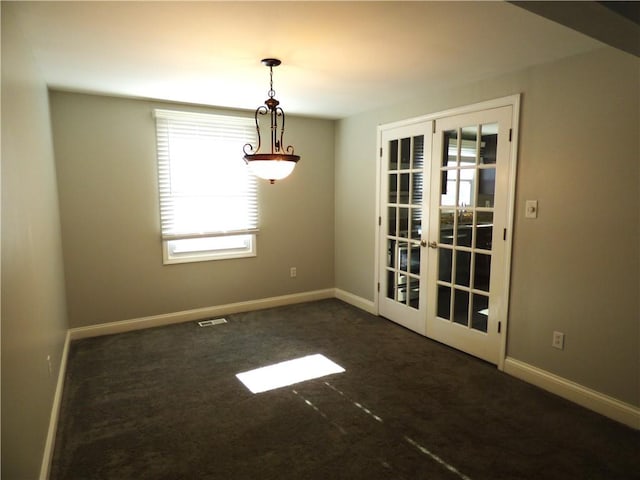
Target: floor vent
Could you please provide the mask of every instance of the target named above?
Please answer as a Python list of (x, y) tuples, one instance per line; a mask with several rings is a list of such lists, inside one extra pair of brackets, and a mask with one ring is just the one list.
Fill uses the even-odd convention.
[(197, 322), (200, 327), (208, 327), (221, 324), (227, 323), (227, 320), (224, 318), (218, 318), (216, 319), (210, 319)]

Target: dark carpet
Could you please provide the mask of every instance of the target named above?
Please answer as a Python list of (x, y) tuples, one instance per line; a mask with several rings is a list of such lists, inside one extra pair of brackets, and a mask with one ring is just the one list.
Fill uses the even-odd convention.
[[(429, 340), (381, 318), (366, 313), (337, 300), (328, 300), (227, 316), (228, 323), (206, 328), (188, 323), (72, 342), (50, 479), (453, 479), (640, 479), (640, 433), (502, 373), (493, 366)], [(319, 352), (345, 368), (345, 372), (253, 395), (236, 377), (237, 373)]]

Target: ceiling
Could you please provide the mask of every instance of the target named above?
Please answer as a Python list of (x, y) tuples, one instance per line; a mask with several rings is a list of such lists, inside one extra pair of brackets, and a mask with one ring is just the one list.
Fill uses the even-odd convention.
[(267, 98), (269, 73), (259, 60), (266, 57), (279, 57), (284, 64), (274, 69), (274, 88), (285, 112), (327, 118), (340, 118), (413, 98), (425, 92), (480, 80), (602, 47), (604, 43), (509, 3), (497, 1), (487, 2), (366, 2), (244, 2), (113, 2), (24, 2), (11, 4), (23, 31), (34, 49), (34, 55), (50, 88), (154, 99), (253, 110)]

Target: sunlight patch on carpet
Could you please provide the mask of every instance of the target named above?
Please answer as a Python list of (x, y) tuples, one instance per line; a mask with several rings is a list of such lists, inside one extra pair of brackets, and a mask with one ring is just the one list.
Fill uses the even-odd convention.
[(342, 367), (321, 354), (315, 354), (267, 366), (241, 373), (235, 375), (252, 393), (259, 393), (310, 380), (345, 371)]

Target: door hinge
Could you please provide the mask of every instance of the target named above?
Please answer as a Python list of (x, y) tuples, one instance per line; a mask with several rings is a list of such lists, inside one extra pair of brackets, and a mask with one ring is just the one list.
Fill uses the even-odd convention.
[(378, 281), (377, 286), (377, 290), (379, 293), (380, 289), (380, 284)]
[(510, 128), (509, 131), (509, 142), (513, 141), (512, 140), (512, 128)]
[(503, 241), (506, 241), (507, 229), (505, 229), (507, 228), (503, 229)]
[(379, 216), (378, 219), (378, 225), (381, 226), (381, 216)]
[(501, 333), (501, 323), (499, 320), (498, 325), (498, 333)]
[(383, 154), (383, 150), (381, 146), (379, 149), (379, 157), (382, 158)]

